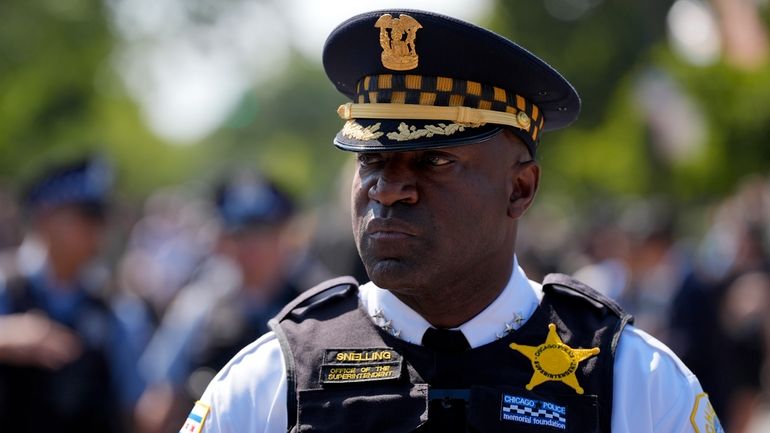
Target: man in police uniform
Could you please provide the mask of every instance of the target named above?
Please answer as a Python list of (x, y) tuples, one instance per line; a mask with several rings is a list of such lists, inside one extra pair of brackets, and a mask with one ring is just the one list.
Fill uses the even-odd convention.
[(569, 125), (577, 116), (580, 105), (578, 94), (560, 74), (529, 52), (494, 33), (451, 18), (421, 11), (387, 10), (354, 16), (334, 30), (326, 42), (323, 59), (326, 72), (337, 89), (352, 100), (337, 111), (346, 123), (334, 141), (336, 147), (357, 153), (358, 168), (353, 180), (352, 203), (353, 231), (359, 252), (372, 281), (360, 287), (347, 277), (320, 285), (291, 302), (272, 322), (273, 331), (245, 348), (218, 374), (192, 411), (182, 432), (374, 431), (381, 432), (437, 431), (660, 432), (721, 431), (721, 427), (697, 380), (666, 346), (631, 325), (631, 319), (608, 298), (563, 275), (549, 275), (542, 284), (528, 280), (513, 254), (518, 220), (532, 203), (541, 173), (535, 157), (541, 132)]
[(128, 337), (106, 301), (102, 298), (107, 276), (95, 262), (100, 252), (105, 233), (108, 204), (112, 180), (112, 169), (100, 158), (83, 158), (46, 169), (30, 187), (25, 197), (26, 207), (31, 222), (28, 237), (16, 253), (13, 266), (0, 270), (0, 416), (4, 432), (123, 432), (129, 419), (133, 404), (141, 389), (134, 363), (137, 357), (128, 341)]

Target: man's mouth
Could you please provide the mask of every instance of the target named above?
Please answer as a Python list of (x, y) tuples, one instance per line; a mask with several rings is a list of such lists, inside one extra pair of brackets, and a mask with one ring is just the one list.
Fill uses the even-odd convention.
[(397, 240), (411, 238), (417, 236), (418, 231), (412, 226), (402, 220), (391, 218), (372, 218), (366, 223), (365, 230), (365, 234), (369, 237), (376, 240)]

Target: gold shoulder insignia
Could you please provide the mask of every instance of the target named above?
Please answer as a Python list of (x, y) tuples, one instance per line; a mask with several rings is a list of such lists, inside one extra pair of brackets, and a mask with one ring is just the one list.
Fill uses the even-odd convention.
[(556, 331), (556, 327), (553, 323), (548, 325), (549, 331), (545, 342), (538, 346), (527, 346), (511, 343), (508, 347), (521, 353), (531, 361), (534, 371), (533, 375), (526, 389), (531, 390), (536, 386), (548, 381), (559, 381), (571, 387), (579, 394), (583, 394), (585, 390), (579, 385), (575, 373), (580, 362), (599, 353), (600, 348), (582, 349), (574, 349), (564, 344)]
[(393, 70), (402, 71), (414, 69), (418, 66), (419, 57), (416, 52), (415, 45), (416, 31), (422, 27), (420, 23), (409, 15), (401, 14), (395, 19), (389, 14), (384, 14), (375, 22), (375, 27), (380, 29), (379, 40), (383, 51), (381, 55), (382, 64), (387, 68)]

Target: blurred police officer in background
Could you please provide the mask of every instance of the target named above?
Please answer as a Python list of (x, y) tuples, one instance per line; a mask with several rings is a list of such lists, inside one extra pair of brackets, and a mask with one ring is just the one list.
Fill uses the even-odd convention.
[[(270, 180), (253, 170), (236, 170), (216, 187), (213, 199), (218, 230), (213, 253), (208, 256), (171, 303), (141, 362), (141, 370), (148, 373), (154, 388), (143, 400), (139, 410), (147, 420), (145, 431), (168, 431), (183, 421), (187, 411), (216, 373), (241, 349), (269, 330), (268, 321), (288, 302), (299, 294), (296, 280), (315, 270), (314, 262), (302, 253), (303, 249), (295, 231), (296, 206), (291, 197)], [(325, 274), (320, 277), (310, 276), (314, 284), (329, 276)]]
[(270, 322), (273, 330), (240, 352), (211, 383), (184, 423), (182, 432), (291, 431), (344, 432), (474, 431), (667, 432), (721, 431), (717, 417), (696, 379), (666, 346), (631, 324), (631, 317), (604, 295), (566, 276), (552, 273), (542, 284), (528, 279), (514, 255), (518, 221), (531, 205), (539, 185), (540, 167), (535, 158), (541, 132), (566, 126), (577, 118), (581, 102), (575, 90), (560, 74), (531, 53), (499, 35), (449, 17), (413, 10), (389, 10), (366, 13), (343, 22), (327, 39), (323, 56), (325, 71), (337, 89), (352, 100), (337, 111), (347, 123), (333, 141), (338, 148), (357, 153), (358, 165), (352, 184), (353, 235), (371, 281), (359, 287), (350, 277), (327, 281), (296, 298)]
[(102, 159), (91, 157), (48, 169), (29, 188), (24, 203), (31, 223), (28, 236), (9, 262), (13, 265), (0, 270), (0, 415), (3, 432), (120, 432), (128, 425), (131, 407), (142, 389), (135, 368), (137, 357), (130, 350), (126, 335), (103, 297), (106, 293), (107, 275), (97, 262), (104, 238), (112, 176), (111, 167)]
[(671, 346), (700, 379), (727, 430), (732, 433), (747, 431), (753, 418), (761, 411), (762, 384), (767, 382), (767, 363), (770, 346), (770, 252), (767, 247), (770, 198), (766, 181), (756, 178), (749, 178), (713, 212), (712, 222), (696, 259), (696, 265), (672, 300), (670, 324), (672, 337)]

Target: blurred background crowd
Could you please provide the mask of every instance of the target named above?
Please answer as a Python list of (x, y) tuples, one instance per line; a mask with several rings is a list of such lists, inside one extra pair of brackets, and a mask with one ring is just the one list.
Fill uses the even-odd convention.
[(334, 111), (343, 100), (324, 76), (320, 63), (321, 44), (334, 25), (358, 12), (396, 5), (434, 10), (484, 25), (528, 47), (565, 74), (583, 97), (582, 117), (571, 127), (544, 137), (539, 153), (544, 175), (538, 200), (523, 221), (518, 248), (519, 260), (531, 280), (552, 272), (571, 273), (612, 297), (636, 317), (636, 324), (668, 344), (700, 379), (729, 433), (770, 431), (768, 395), (770, 388), (770, 105), (770, 0), (449, 0), (376, 1), (230, 0), (7, 0), (0, 3), (0, 419), (15, 420), (8, 431), (174, 432), (216, 371), (243, 346), (267, 330), (266, 321), (293, 295), (331, 276), (350, 274), (366, 281), (352, 241), (348, 211), (351, 155), (332, 149), (331, 140), (341, 124)]

